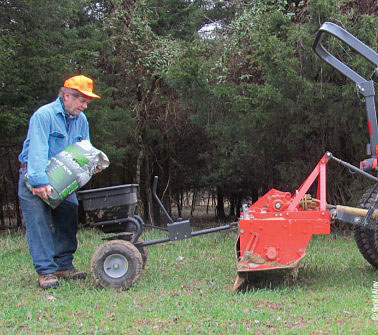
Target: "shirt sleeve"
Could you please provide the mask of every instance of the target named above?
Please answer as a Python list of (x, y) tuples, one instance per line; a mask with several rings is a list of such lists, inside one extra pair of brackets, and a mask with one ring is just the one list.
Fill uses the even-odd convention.
[(81, 113), (82, 119), (81, 130), (82, 140), (86, 140), (90, 141), (89, 128), (89, 124), (87, 119), (85, 115), (85, 114)]
[(49, 180), (46, 171), (48, 163), (49, 142), (49, 136), (50, 126), (49, 117), (47, 114), (40, 112), (36, 112), (31, 118), (29, 124), (28, 136), (30, 141), (29, 143), (28, 160), (28, 164), (27, 169), (29, 181), (32, 187), (41, 187), (49, 184)]

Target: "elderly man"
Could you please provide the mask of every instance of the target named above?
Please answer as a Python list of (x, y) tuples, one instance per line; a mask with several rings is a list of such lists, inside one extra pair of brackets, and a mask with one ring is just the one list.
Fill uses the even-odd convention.
[[(26, 235), (29, 249), (35, 269), (38, 274), (39, 286), (44, 289), (57, 287), (60, 279), (82, 279), (86, 278), (86, 273), (77, 271), (73, 265), (73, 255), (77, 248), (78, 202), (75, 192), (67, 198), (55, 209), (50, 208), (42, 199), (46, 199), (51, 192), (51, 188), (46, 171), (49, 159), (66, 148), (66, 147), (82, 140), (89, 140), (89, 128), (87, 119), (83, 112), (93, 98), (101, 98), (93, 92), (93, 80), (82, 75), (78, 75), (67, 79), (62, 87), (56, 100), (39, 108), (31, 117), (28, 131), (19, 160), (21, 164), (18, 193), (22, 212), (26, 228)], [(23, 179), (27, 171), (29, 183), (32, 187), (32, 191), (28, 190)]]

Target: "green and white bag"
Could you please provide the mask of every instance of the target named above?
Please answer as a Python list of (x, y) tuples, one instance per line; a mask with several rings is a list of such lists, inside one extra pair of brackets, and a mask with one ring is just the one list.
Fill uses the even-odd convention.
[[(105, 153), (93, 147), (87, 139), (67, 147), (66, 149), (59, 153), (50, 160), (47, 167), (47, 174), (49, 179), (49, 183), (52, 188), (52, 192), (45, 202), (52, 208), (56, 208), (63, 200), (86, 184), (91, 178), (97, 169), (102, 170), (108, 167), (110, 163), (108, 158)], [(29, 190), (32, 190), (27, 174), (25, 176), (25, 183)]]

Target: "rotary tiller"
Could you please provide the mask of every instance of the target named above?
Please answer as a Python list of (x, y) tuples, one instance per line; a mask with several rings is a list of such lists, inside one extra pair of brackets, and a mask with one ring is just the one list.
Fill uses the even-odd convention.
[[(336, 205), (330, 205), (326, 203), (326, 166), (331, 158), (350, 170), (365, 176), (378, 183), (378, 178), (354, 166), (335, 157), (328, 151), (322, 158), (311, 173), (297, 191), (293, 194), (272, 189), (249, 207), (245, 207), (239, 222), (239, 234), (236, 246), (236, 252), (238, 261), (237, 274), (233, 289), (238, 290), (246, 281), (250, 272), (278, 270), (290, 270), (293, 277), (296, 278), (299, 263), (306, 254), (306, 249), (313, 235), (330, 234), (330, 227), (331, 219), (335, 219), (352, 224), (363, 229), (372, 229), (376, 227), (375, 220), (378, 214), (374, 207), (367, 209)], [(317, 194), (314, 199), (308, 192), (310, 188), (317, 181)]]

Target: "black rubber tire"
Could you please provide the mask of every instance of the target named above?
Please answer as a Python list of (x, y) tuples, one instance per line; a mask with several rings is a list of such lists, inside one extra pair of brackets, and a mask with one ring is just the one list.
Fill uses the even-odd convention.
[[(140, 253), (142, 257), (143, 264), (142, 268), (144, 269), (145, 268), (148, 257), (148, 251), (147, 247), (143, 247), (137, 246), (136, 247)], [(139, 239), (135, 242), (138, 243), (142, 243), (144, 242), (141, 238), (137, 238)]]
[[(97, 285), (104, 287), (109, 287), (121, 289), (128, 289), (137, 281), (142, 271), (143, 263), (142, 256), (138, 249), (130, 242), (122, 240), (112, 240), (99, 246), (93, 255), (91, 261), (91, 269), (92, 275)], [(121, 271), (117, 274), (111, 267), (106, 269), (106, 265), (110, 262), (115, 259), (117, 263), (121, 263)], [(116, 264), (118, 269), (120, 265)]]
[[(119, 233), (112, 238), (112, 240), (118, 240), (131, 241), (133, 236), (133, 233), (127, 232), (122, 232), (124, 233)], [(143, 264), (143, 269), (145, 268), (148, 257), (148, 252), (147, 247), (136, 246), (136, 247), (139, 251), (141, 253)], [(141, 238), (137, 238), (139, 239), (135, 242), (138, 243), (142, 243), (144, 242)]]
[[(148, 257), (148, 252), (147, 247), (137, 247), (142, 256), (143, 264), (143, 269), (145, 268)], [(137, 220), (143, 228), (144, 224), (144, 223), (141, 217), (137, 215), (134, 215), (133, 218)], [(144, 241), (139, 237), (136, 243), (143, 243)]]
[[(378, 249), (375, 241), (377, 233), (372, 229), (355, 226), (354, 232), (354, 236), (357, 246), (359, 250), (363, 256), (373, 267), (378, 268)], [(364, 193), (359, 203), (359, 208), (367, 208), (371, 207), (377, 195), (378, 189), (374, 190), (375, 184)]]

